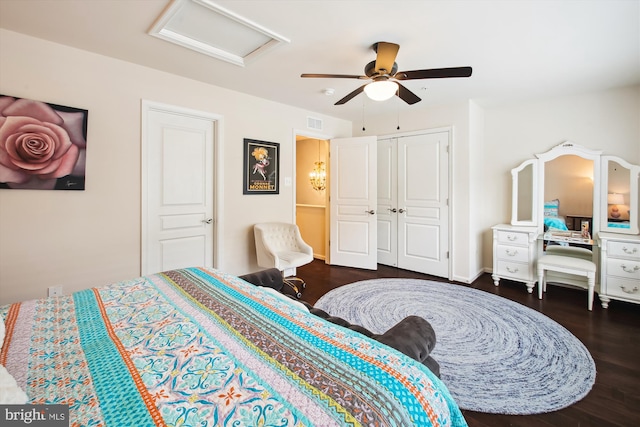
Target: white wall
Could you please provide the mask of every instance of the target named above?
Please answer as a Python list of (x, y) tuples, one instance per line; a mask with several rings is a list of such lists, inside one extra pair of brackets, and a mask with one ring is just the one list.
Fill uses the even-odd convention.
[(474, 280), (484, 271), (482, 243), (484, 231), (484, 220), (487, 210), (484, 166), (490, 157), (488, 152), (484, 149), (485, 133), (485, 111), (476, 103), (470, 100), (469, 105), (470, 124), (469, 129), (469, 172), (467, 178), (469, 182), (469, 224), (470, 233), (468, 242), (469, 254), (469, 268), (470, 276), (468, 282)]
[(86, 190), (81, 192), (23, 190), (0, 190), (0, 304), (26, 299), (46, 296), (46, 287), (63, 284), (67, 292), (138, 276), (140, 272), (141, 198), (141, 99), (165, 103), (222, 115), (223, 134), (221, 143), (224, 160), (224, 191), (219, 201), (222, 205), (223, 215), (220, 268), (232, 274), (240, 274), (257, 269), (251, 224), (262, 221), (293, 221), (293, 186), (281, 186), (279, 195), (242, 195), (242, 139), (250, 138), (281, 143), (281, 177), (294, 176), (294, 129), (305, 129), (307, 115), (322, 118), (324, 125), (323, 133), (338, 137), (351, 137), (351, 123), (165, 73), (0, 29), (0, 93), (74, 107), (89, 109)]

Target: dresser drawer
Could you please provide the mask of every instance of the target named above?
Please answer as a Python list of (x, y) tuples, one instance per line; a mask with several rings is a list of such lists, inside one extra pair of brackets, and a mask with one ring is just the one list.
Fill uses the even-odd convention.
[(609, 241), (608, 244), (608, 257), (621, 257), (640, 261), (640, 243), (621, 242), (613, 241)]
[(612, 258), (608, 258), (606, 263), (607, 269), (606, 273), (608, 277), (612, 276), (635, 280), (636, 282), (640, 283), (640, 261), (636, 261)]
[(499, 230), (497, 233), (498, 235), (498, 243), (503, 244), (523, 246), (528, 246), (528, 234), (526, 233)]
[(613, 297), (617, 297), (634, 300), (640, 302), (640, 281), (636, 280), (632, 280), (613, 277), (608, 277), (606, 287), (606, 295)]
[(507, 245), (497, 245), (497, 258), (509, 261), (522, 262), (526, 263), (529, 259), (529, 252), (527, 247), (523, 247)]
[(502, 277), (512, 278), (516, 280), (527, 281), (530, 279), (529, 269), (529, 265), (526, 263), (521, 263), (513, 262), (502, 260), (498, 260), (497, 267), (497, 274)]

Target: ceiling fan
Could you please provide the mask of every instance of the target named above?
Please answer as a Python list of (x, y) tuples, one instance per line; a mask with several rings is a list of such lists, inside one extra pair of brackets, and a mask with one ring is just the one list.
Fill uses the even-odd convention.
[(339, 100), (335, 105), (342, 105), (364, 91), (373, 100), (386, 100), (396, 95), (410, 105), (418, 102), (422, 99), (398, 82), (404, 80), (429, 79), (439, 78), (470, 77), (472, 73), (472, 67), (461, 67), (430, 69), (397, 72), (398, 67), (395, 61), (399, 48), (398, 44), (386, 42), (377, 42), (372, 47), (377, 54), (376, 60), (367, 64), (364, 69), (365, 75), (325, 74), (300, 74), (304, 78), (340, 78), (370, 80), (372, 81), (360, 87)]

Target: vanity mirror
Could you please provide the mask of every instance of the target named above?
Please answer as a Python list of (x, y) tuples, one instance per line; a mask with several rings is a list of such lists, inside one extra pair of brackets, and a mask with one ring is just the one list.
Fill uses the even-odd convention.
[(600, 171), (601, 159), (601, 151), (591, 150), (570, 142), (565, 142), (542, 154), (537, 154), (535, 159), (528, 159), (512, 170), (512, 225), (536, 226), (541, 234), (547, 228), (551, 228), (581, 231), (584, 221), (588, 223), (591, 236), (599, 230), (601, 209)]
[(528, 159), (512, 170), (512, 215), (511, 224), (515, 226), (537, 226), (540, 233), (544, 232), (545, 226), (562, 226), (556, 219), (564, 222), (568, 230), (581, 231), (583, 222), (588, 222), (590, 235), (594, 236), (599, 231), (614, 233), (635, 235), (640, 234), (640, 220), (638, 209), (640, 198), (640, 166), (632, 164), (616, 156), (604, 155), (598, 150), (592, 150), (570, 142), (565, 142), (544, 153), (539, 154), (533, 159)]
[(588, 224), (588, 229), (590, 237), (599, 230), (600, 196), (600, 151), (591, 150), (570, 142), (565, 142), (544, 153), (537, 155), (539, 162), (539, 172), (538, 185), (541, 190), (538, 196), (538, 210), (542, 209), (542, 216), (536, 225), (541, 233), (548, 229), (582, 232), (584, 223)]
[(512, 225), (535, 226), (537, 223), (537, 211), (536, 207), (537, 187), (537, 160), (531, 159), (524, 162), (519, 166), (511, 171), (512, 177), (512, 212)]
[(624, 160), (613, 156), (602, 156), (602, 162), (603, 166), (601, 196), (602, 203), (601, 210), (601, 222), (600, 227), (601, 231), (635, 235), (639, 233), (638, 209), (640, 170), (640, 166), (630, 164)]

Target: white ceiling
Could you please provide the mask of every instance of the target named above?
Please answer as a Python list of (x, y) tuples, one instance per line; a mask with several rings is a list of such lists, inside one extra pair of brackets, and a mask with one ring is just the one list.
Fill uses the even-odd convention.
[[(151, 36), (147, 32), (171, 0), (0, 0), (0, 27), (67, 45), (336, 117), (359, 121), (364, 111), (369, 115), (384, 113), (396, 115), (406, 110), (473, 99), (484, 106), (596, 91), (640, 83), (640, 0), (460, 0), (365, 1), (355, 0), (210, 0), (290, 40), (241, 67), (184, 48)], [(471, 78), (405, 81), (405, 85), (424, 100), (410, 107), (396, 98), (383, 102), (369, 101), (363, 93), (343, 106), (332, 105), (364, 81), (341, 79), (301, 79), (300, 73), (363, 74), (364, 65), (376, 57), (370, 46), (377, 41), (395, 42), (401, 46), (397, 58), (399, 70), (468, 66), (474, 67)], [(324, 88), (335, 88), (333, 96), (323, 95)]]

